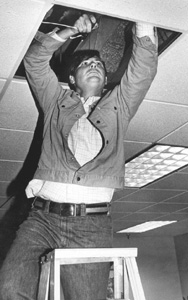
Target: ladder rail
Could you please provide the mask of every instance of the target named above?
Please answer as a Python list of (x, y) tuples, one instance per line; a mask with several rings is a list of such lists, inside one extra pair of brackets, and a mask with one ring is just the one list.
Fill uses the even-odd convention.
[[(60, 300), (60, 293), (61, 289), (60, 282), (60, 268), (62, 264), (67, 264), (91, 263), (108, 261), (113, 262), (114, 266), (114, 300), (118, 299), (130, 300), (129, 297), (130, 287), (131, 287), (134, 299), (135, 300), (146, 300), (139, 273), (138, 267), (136, 262), (137, 250), (135, 251), (136, 248), (131, 249), (123, 248), (98, 248), (96, 249), (84, 248), (82, 253), (82, 249), (69, 249), (69, 254), (67, 251), (68, 249), (56, 249), (47, 255), (47, 259), (43, 259), (42, 270), (41, 274), (40, 279), (39, 291), (37, 300), (48, 300), (48, 295), (50, 295), (50, 300)], [(107, 252), (103, 251), (107, 249)], [(105, 255), (101, 255), (102, 252)]]

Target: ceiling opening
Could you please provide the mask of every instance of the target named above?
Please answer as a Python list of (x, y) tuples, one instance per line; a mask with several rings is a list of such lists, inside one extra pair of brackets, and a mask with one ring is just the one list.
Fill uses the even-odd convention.
[[(68, 83), (68, 76), (67, 72), (70, 54), (77, 50), (88, 49), (95, 49), (99, 51), (102, 59), (103, 59), (106, 65), (108, 81), (108, 89), (119, 82), (128, 64), (131, 55), (132, 45), (132, 28), (133, 22), (99, 14), (94, 13), (98, 23), (98, 27), (89, 34), (85, 34), (80, 37), (70, 40), (70, 39), (61, 46), (54, 54), (51, 61), (51, 66), (60, 82)], [(52, 31), (55, 27), (62, 28), (65, 26), (72, 26), (78, 17), (87, 12), (85, 11), (66, 7), (59, 5), (54, 5), (46, 14), (39, 28), (39, 30), (45, 33)], [(159, 55), (166, 49), (179, 37), (181, 33), (161, 28), (157, 28), (159, 44), (158, 51), (159, 51)], [(25, 77), (23, 63), (22, 61), (14, 77)], [(91, 15), (91, 12), (87, 13)]]

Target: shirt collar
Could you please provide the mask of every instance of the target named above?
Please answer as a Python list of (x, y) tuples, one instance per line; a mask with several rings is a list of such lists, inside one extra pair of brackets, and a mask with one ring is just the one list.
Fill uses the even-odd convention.
[(99, 100), (101, 98), (98, 96), (90, 96), (92, 97), (88, 97), (86, 100), (82, 97), (80, 97), (81, 100), (83, 105), (86, 106), (84, 105), (88, 106)]
[(88, 114), (90, 110), (91, 105), (97, 102), (100, 98), (99, 96), (90, 96), (92, 97), (88, 97), (86, 100), (82, 97), (80, 97), (82, 103), (86, 112), (86, 114)]

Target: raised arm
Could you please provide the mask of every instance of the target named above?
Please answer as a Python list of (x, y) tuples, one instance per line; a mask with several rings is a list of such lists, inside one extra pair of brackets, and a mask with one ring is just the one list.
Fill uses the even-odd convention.
[(158, 44), (157, 35), (153, 26), (149, 24), (136, 23), (133, 28), (133, 46), (132, 55), (129, 62), (128, 67), (123, 77), (119, 86), (113, 91), (118, 94), (118, 100), (120, 104), (121, 109), (123, 109), (130, 120), (134, 115), (149, 89), (152, 82), (155, 76), (157, 71), (158, 55)]
[(91, 30), (93, 25), (96, 21), (95, 17), (84, 14), (74, 24), (73, 28), (67, 28), (56, 33), (52, 32), (53, 33), (45, 34), (38, 31), (36, 35), (24, 58), (24, 64), (26, 72), (26, 75), (32, 90), (43, 111), (45, 111), (65, 92), (59, 83), (57, 78), (55, 74), (51, 68), (49, 63), (54, 52), (69, 38), (78, 33), (89, 33)]

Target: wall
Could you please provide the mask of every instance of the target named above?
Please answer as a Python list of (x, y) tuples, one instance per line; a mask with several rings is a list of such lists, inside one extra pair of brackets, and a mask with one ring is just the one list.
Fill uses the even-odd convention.
[(177, 260), (179, 271), (181, 285), (183, 298), (184, 297), (187, 300), (188, 298), (188, 250), (187, 252), (188, 246), (188, 234), (185, 234), (175, 237), (175, 246), (177, 258)]
[(174, 241), (173, 237), (141, 237), (143, 238), (131, 236), (131, 234), (129, 240), (125, 234), (116, 234), (114, 237), (114, 247), (134, 247), (138, 248), (138, 256), (137, 261), (140, 274), (145, 294), (147, 300), (182, 300), (182, 297), (180, 281), (177, 263), (176, 256)]

